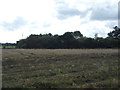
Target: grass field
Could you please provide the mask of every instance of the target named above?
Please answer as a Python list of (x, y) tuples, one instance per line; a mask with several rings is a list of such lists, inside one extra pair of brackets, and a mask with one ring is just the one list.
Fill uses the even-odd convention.
[(15, 49), (17, 47), (15, 46), (4, 46), (0, 45), (0, 49), (4, 48), (5, 50), (5, 48), (8, 49), (8, 48), (11, 49)]
[(109, 88), (115, 88), (119, 86), (118, 83), (118, 50), (116, 49), (53, 49), (25, 49), (3, 49), (3, 75), (2, 80), (3, 88)]

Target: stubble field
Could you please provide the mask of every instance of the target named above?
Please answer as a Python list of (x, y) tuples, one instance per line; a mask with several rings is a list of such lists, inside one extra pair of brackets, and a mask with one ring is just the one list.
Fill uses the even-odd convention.
[(118, 53), (118, 49), (3, 49), (2, 52), (3, 53), (2, 60), (2, 82), (3, 88), (114, 88), (119, 87), (118, 82), (118, 60), (119, 62)]

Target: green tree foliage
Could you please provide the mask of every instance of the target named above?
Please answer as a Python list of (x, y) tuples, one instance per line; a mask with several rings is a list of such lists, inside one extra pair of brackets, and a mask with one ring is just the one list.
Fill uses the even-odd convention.
[(72, 34), (75, 36), (73, 37), (77, 39), (82, 37), (83, 37), (83, 36), (80, 31), (76, 31)]
[(120, 39), (120, 28), (116, 26), (112, 28), (114, 29), (112, 32), (108, 33), (108, 36), (113, 38)]
[(23, 39), (17, 42), (17, 48), (30, 48), (30, 49), (34, 48), (38, 49), (36, 48), (45, 49), (66, 49), (81, 48), (118, 48), (119, 46), (120, 33), (120, 29), (118, 27), (114, 27), (115, 30), (111, 31), (113, 32), (108, 33), (108, 37), (106, 38), (98, 37), (94, 39), (95, 38), (88, 38), (83, 36), (80, 31), (70, 32), (66, 32), (62, 35), (52, 35), (51, 33), (47, 34), (43, 34), (42, 36), (42, 34), (38, 35), (32, 34), (28, 37), (25, 39)]

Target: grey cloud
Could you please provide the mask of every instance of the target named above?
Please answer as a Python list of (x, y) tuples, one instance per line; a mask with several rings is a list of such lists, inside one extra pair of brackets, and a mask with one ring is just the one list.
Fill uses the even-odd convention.
[(120, 21), (120, 2), (119, 0), (118, 7), (118, 18)]
[(118, 27), (120, 27), (120, 2), (119, 0), (118, 7)]
[(118, 10), (117, 5), (113, 5), (108, 3), (109, 4), (103, 3), (99, 5), (95, 5), (92, 10), (91, 17), (90, 16), (91, 20), (102, 20), (100, 21), (105, 20), (117, 20), (118, 18), (117, 14), (118, 16), (118, 12), (117, 8)]
[(65, 19), (69, 17), (79, 15), (80, 13), (80, 11), (76, 9), (68, 8), (64, 8), (66, 9), (62, 9), (58, 10), (58, 18), (61, 19)]
[(12, 30), (10, 31), (15, 30), (27, 24), (27, 20), (26, 22), (22, 17), (16, 17), (16, 19), (11, 23), (6, 22), (6, 21), (1, 24), (2, 27), (8, 30)]
[(82, 12), (75, 8), (70, 8), (68, 4), (62, 1), (56, 1), (56, 5), (57, 15), (56, 15), (58, 19), (66, 19), (73, 16), (79, 16), (84, 17), (87, 13), (89, 10), (83, 11)]

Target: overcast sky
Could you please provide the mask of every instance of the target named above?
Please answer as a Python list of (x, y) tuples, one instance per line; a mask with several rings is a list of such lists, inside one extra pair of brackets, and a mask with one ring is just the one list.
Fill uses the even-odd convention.
[(23, 38), (27, 37), (31, 34), (38, 34), (42, 33), (43, 34), (47, 33), (58, 34), (60, 35), (68, 31), (75, 31), (77, 30), (81, 32), (84, 36), (89, 37), (94, 37), (95, 33), (98, 33), (99, 38), (100, 37), (106, 37), (108, 32), (112, 31), (113, 30), (112, 28), (116, 25), (118, 25), (118, 1), (120, 0), (0, 0), (0, 42), (4, 43), (9, 42), (15, 43), (17, 41)]

